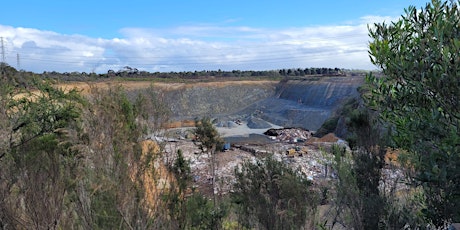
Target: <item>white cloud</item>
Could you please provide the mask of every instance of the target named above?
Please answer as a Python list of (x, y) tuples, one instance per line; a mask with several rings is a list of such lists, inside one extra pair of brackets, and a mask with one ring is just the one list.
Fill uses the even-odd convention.
[(6, 50), (6, 62), (17, 68), (17, 53), (20, 57), (20, 68), (36, 72), (49, 71), (70, 72), (74, 71), (85, 72), (95, 71), (100, 73), (105, 72), (109, 69), (117, 70), (124, 66), (129, 66), (148, 71), (186, 71), (218, 69), (229, 70), (237, 69), (244, 70), (262, 70), (286, 68), (323, 67), (335, 67), (357, 69), (374, 69), (369, 60), (367, 51), (368, 39), (367, 23), (394, 21), (394, 18), (371, 16), (361, 17), (360, 22), (336, 26), (323, 26), (296, 28), (277, 29), (204, 25), (184, 26), (167, 29), (125, 28), (120, 31), (123, 37), (110, 39), (95, 38), (79, 35), (68, 35), (28, 28), (15, 27), (0, 25), (0, 36), (4, 39)]
[(371, 23), (369, 24), (377, 23), (381, 23), (383, 22), (388, 23), (392, 21), (396, 21), (398, 18), (399, 17), (382, 16), (369, 15), (361, 17), (361, 22), (364, 23)]

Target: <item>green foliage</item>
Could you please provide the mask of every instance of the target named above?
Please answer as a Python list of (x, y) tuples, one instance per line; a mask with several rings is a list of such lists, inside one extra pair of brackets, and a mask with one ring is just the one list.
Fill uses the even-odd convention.
[(402, 193), (398, 194), (391, 194), (387, 198), (387, 202), (382, 206), (385, 210), (385, 217), (380, 220), (380, 225), (388, 229), (403, 229), (408, 227), (412, 227), (414, 229), (420, 228), (425, 225), (425, 221), (420, 211), (420, 207), (423, 206), (424, 201), (423, 192), (415, 190), (406, 194)]
[[(396, 202), (390, 203), (388, 198), (397, 200), (394, 193), (386, 194), (380, 186), (382, 175), (383, 162), (377, 150), (366, 150), (365, 146), (357, 146), (354, 151), (348, 152), (343, 146), (333, 145), (331, 152), (334, 156), (332, 166), (337, 177), (335, 184), (335, 199), (332, 200), (332, 206), (328, 220), (330, 225), (334, 226), (338, 225), (347, 229), (384, 229), (390, 226), (395, 226), (394, 220), (390, 220), (389, 210), (400, 204)], [(395, 217), (397, 212), (395, 209), (391, 214)], [(408, 222), (404, 222), (398, 229), (403, 227)], [(405, 206), (400, 207), (405, 209)]]
[(194, 130), (195, 140), (194, 138), (194, 143), (198, 145), (202, 153), (206, 153), (211, 156), (210, 164), (211, 166), (212, 183), (213, 199), (214, 205), (216, 208), (217, 198), (215, 192), (216, 176), (217, 178), (216, 171), (216, 162), (215, 155), (217, 150), (221, 150), (223, 145), (223, 140), (217, 130), (213, 125), (209, 117), (205, 117), (200, 120), (197, 117), (195, 120), (195, 124), (196, 128)]
[(115, 204), (117, 201), (116, 196), (116, 192), (111, 190), (105, 190), (100, 190), (95, 191), (92, 195), (92, 218), (93, 222), (91, 226), (94, 229), (115, 229), (119, 228), (120, 223), (122, 220), (120, 215)]
[[(357, 108), (350, 111), (347, 118), (346, 124), (349, 130), (349, 135), (347, 136), (347, 140), (351, 149), (355, 149), (364, 148), (369, 153), (374, 146), (383, 143), (379, 143), (381, 138), (381, 132), (383, 131), (375, 120), (374, 115), (369, 112), (366, 108)], [(383, 156), (378, 156), (378, 158), (380, 161)]]
[[(333, 167), (338, 179), (335, 185), (336, 199), (333, 200), (333, 209), (332, 224), (341, 224), (344, 228), (363, 229), (400, 229), (407, 225), (415, 227), (420, 226), (420, 220), (416, 214), (420, 203), (415, 201), (410, 195), (410, 193), (398, 193), (396, 180), (383, 174), (385, 169), (391, 166), (385, 167), (385, 155), (387, 150), (385, 146), (387, 142), (386, 131), (376, 119), (377, 114), (362, 107), (356, 107), (348, 112), (347, 119), (347, 127), (349, 131), (348, 140), (351, 148), (351, 152), (347, 152), (345, 148), (338, 146), (333, 146), (332, 151), (334, 156)], [(392, 175), (398, 171), (391, 171)]]
[[(85, 194), (92, 194), (86, 196), (88, 209), (84, 215), (89, 221), (89, 227), (97, 229), (118, 228), (130, 228), (134, 226), (147, 226), (150, 221), (145, 205), (145, 192), (142, 187), (146, 172), (153, 170), (152, 157), (148, 156), (142, 157), (142, 149), (139, 142), (143, 135), (145, 130), (142, 126), (138, 106), (129, 100), (123, 88), (119, 86), (115, 86), (103, 91), (92, 89), (92, 97), (90, 101), (90, 110), (85, 115), (85, 129), (89, 137), (89, 147), (93, 150), (87, 154), (91, 157), (91, 165), (85, 165), (84, 175), (89, 180), (84, 180)], [(83, 193), (78, 191), (81, 196)], [(154, 154), (149, 152), (145, 154)]]
[(195, 119), (195, 125), (196, 127), (194, 131), (195, 137), (195, 142), (203, 153), (208, 153), (214, 154), (218, 150), (220, 150), (223, 145), (223, 141), (219, 134), (217, 130), (213, 125), (209, 117), (205, 117), (201, 119)]
[(254, 163), (245, 162), (242, 167), (235, 171), (237, 181), (235, 185), (233, 197), (234, 202), (238, 207), (238, 214), (240, 223), (249, 228), (276, 229), (298, 229), (304, 227), (316, 206), (316, 193), (309, 189), (310, 183), (301, 173), (290, 168), (283, 163), (276, 160), (271, 156)]
[(191, 179), (191, 175), (190, 162), (184, 158), (181, 148), (180, 150), (177, 150), (177, 156), (172, 167), (172, 171), (175, 175), (177, 182), (178, 182), (180, 191), (184, 191), (185, 190), (188, 183), (189, 183)]
[(187, 199), (187, 208), (189, 211), (187, 217), (187, 223), (188, 229), (220, 229), (222, 225), (223, 218), (227, 212), (227, 208), (222, 205), (216, 208), (210, 200), (199, 193), (196, 193)]
[(406, 11), (406, 15), (396, 22), (389, 25), (382, 23), (370, 28), (370, 36), (372, 40), (369, 48), (372, 62), (382, 68), (385, 77), (377, 78), (370, 75), (366, 78), (371, 90), (367, 98), (368, 105), (379, 111), (382, 119), (390, 125), (394, 146), (406, 150), (410, 153), (410, 167), (414, 169), (416, 173), (412, 177), (416, 185), (424, 187), (426, 207), (423, 212), (428, 221), (440, 226), (449, 221), (460, 221), (460, 151), (460, 132), (459, 128), (460, 120), (460, 87), (458, 83), (460, 71), (460, 11), (457, 4), (453, 2), (449, 3), (434, 0), (420, 11), (410, 6)]
[(30, 72), (19, 71), (5, 63), (1, 62), (0, 65), (0, 79), (2, 79), (3, 83), (13, 86), (17, 88), (25, 89), (31, 85), (30, 83), (33, 78), (37, 76), (36, 75)]
[(7, 106), (7, 110), (10, 111), (9, 116), (12, 126), (12, 131), (11, 135), (15, 137), (11, 146), (15, 148), (35, 138), (45, 134), (53, 132), (58, 129), (65, 128), (77, 121), (81, 112), (81, 106), (84, 102), (76, 90), (72, 90), (67, 92), (54, 88), (48, 83), (39, 81), (37, 78), (33, 83), (36, 88), (34, 92), (28, 91), (25, 96), (15, 100), (10, 100)]
[[(171, 212), (171, 216), (174, 218), (178, 225), (178, 228), (181, 229), (185, 228), (186, 224), (187, 212), (187, 202), (186, 204), (187, 188), (192, 178), (191, 176), (190, 161), (185, 159), (181, 149), (178, 149), (176, 153), (177, 153), (176, 158), (173, 164), (170, 169), (174, 175), (176, 182), (177, 186), (172, 186), (169, 194), (168, 194), (169, 210)], [(195, 212), (192, 209), (191, 212)]]
[[(61, 218), (68, 214), (65, 210), (65, 196), (73, 190), (75, 181), (74, 174), (77, 168), (79, 155), (77, 146), (79, 142), (75, 135), (79, 128), (79, 120), (81, 113), (81, 106), (85, 103), (75, 90), (66, 92), (52, 87), (50, 83), (36, 79), (30, 83), (36, 90), (25, 92), (22, 96), (12, 97), (16, 94), (22, 92), (13, 87), (11, 82), (2, 79), (1, 95), (0, 96), (3, 107), (1, 113), (2, 121), (0, 137), (5, 140), (1, 145), (0, 178), (0, 209), (3, 214), (0, 220), (0, 225), (18, 228), (55, 229), (61, 222)], [(16, 189), (18, 193), (10, 193), (12, 187)]]
[(357, 183), (357, 179), (353, 167), (353, 161), (351, 156), (347, 153), (346, 149), (338, 145), (334, 145), (331, 150), (333, 157), (333, 161), (332, 166), (338, 178), (335, 187), (335, 197), (331, 219), (332, 223), (327, 223), (333, 226), (339, 224), (345, 228), (363, 229), (363, 222), (360, 211), (362, 203), (361, 196)]

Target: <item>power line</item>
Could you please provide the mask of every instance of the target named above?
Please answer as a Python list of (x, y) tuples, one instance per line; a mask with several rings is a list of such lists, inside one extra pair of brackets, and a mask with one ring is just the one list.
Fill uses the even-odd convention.
[[(318, 46), (324, 47), (335, 47), (341, 45), (352, 46), (366, 44), (362, 41), (345, 41), (350, 38), (359, 38), (364, 36), (355, 33), (354, 34), (336, 35), (325, 36), (319, 37), (314, 34), (304, 38), (301, 44), (293, 44), (292, 41), (277, 41), (262, 43), (258, 42), (230, 43), (223, 43), (219, 45), (206, 47), (196, 46), (191, 46), (192, 51), (212, 51), (221, 53), (236, 52), (240, 51), (245, 52), (249, 49), (252, 51), (256, 51), (259, 53), (266, 52), (273, 53), (273, 49), (276, 52), (284, 52), (285, 48), (288, 51), (293, 48), (314, 48)], [(58, 51), (53, 53), (53, 56), (72, 57), (86, 57), (83, 55), (78, 55), (75, 53), (86, 52), (94, 49), (95, 54), (100, 52), (101, 56), (103, 52), (110, 50), (110, 48), (97, 46), (98, 45), (88, 45), (87, 49), (79, 49), (64, 47), (55, 48), (57, 47), (27, 47), (27, 50), (34, 50), (46, 52), (49, 51)], [(147, 53), (145, 52), (153, 53), (164, 52), (174, 48), (166, 46), (162, 47), (158, 45), (153, 47), (146, 47), (142, 48), (142, 52)], [(114, 51), (115, 53), (122, 52), (130, 52), (128, 53), (139, 51), (136, 47), (131, 47), (130, 49)], [(170, 55), (154, 55), (148, 58), (166, 58)], [(124, 55), (123, 58), (134, 58), (145, 59), (145, 57), (129, 56)], [(200, 57), (198, 56), (187, 55), (187, 58)], [(105, 56), (105, 58), (115, 58), (117, 57)], [(316, 45), (319, 41), (323, 45)], [(24, 49), (20, 52), (24, 55)], [(38, 54), (34, 52), (26, 51), (34, 54)], [(341, 44), (331, 44), (337, 42)], [(330, 43), (325, 46), (324, 43)]]
[[(240, 54), (248, 51), (256, 52), (260, 54), (271, 54), (289, 52), (301, 49), (312, 49), (319, 48), (324, 49), (331, 48), (335, 48), (339, 46), (361, 46), (367, 44), (358, 40), (354, 42), (344, 42), (341, 44), (336, 44), (309, 46), (305, 46), (294, 44), (275, 44), (253, 45), (248, 45), (246, 46), (242, 45), (223, 47), (209, 47), (193, 48), (197, 53), (209, 51), (219, 52), (220, 55), (224, 55), (230, 52)], [(53, 57), (60, 57), (87, 58), (86, 56), (82, 55), (69, 54), (68, 52), (73, 53), (78, 53), (88, 50), (83, 50), (56, 48), (48, 48), (35, 47), (27, 49), (45, 51), (63, 51), (60, 53), (53, 52)], [(116, 58), (142, 59), (149, 58), (167, 58), (172, 56), (165, 54), (161, 55), (155, 54), (157, 55), (148, 55), (148, 57), (132, 56), (123, 55), (117, 56), (103, 56), (107, 59)], [(141, 52), (148, 53), (166, 52), (172, 47), (157, 47), (153, 48), (144, 48)], [(189, 58), (202, 57), (202, 55), (183, 55), (174, 54), (175, 58)], [(134, 47), (130, 52), (139, 52)], [(38, 55), (35, 52), (27, 51), (34, 55)], [(119, 51), (115, 53), (123, 53)], [(268, 48), (275, 48), (276, 49), (270, 49)]]
[[(114, 56), (114, 54), (104, 53), (96, 54), (96, 56), (78, 55), (78, 50), (65, 50), (71, 53), (52, 52), (48, 55), (46, 51), (55, 51), (63, 49), (33, 47), (42, 51), (37, 53), (30, 50), (21, 49), (21, 56), (18, 49), (16, 57), (18, 70), (25, 60), (26, 66), (32, 63), (44, 63), (40, 65), (49, 65), (56, 66), (61, 65), (69, 67), (75, 65), (89, 67), (93, 73), (98, 66), (106, 66), (110, 65), (117, 66), (135, 66), (138, 68), (147, 68), (156, 67), (164, 65), (168, 68), (188, 68), (192, 66), (201, 66), (196, 68), (208, 68), (203, 66), (227, 66), (231, 65), (242, 66), (265, 64), (271, 65), (275, 64), (290, 63), (294, 64), (301, 60), (307, 61), (317, 61), (322, 60), (331, 56), (340, 57), (347, 55), (366, 52), (362, 42), (355, 41), (336, 44), (333, 42), (324, 41), (324, 45), (294, 44), (254, 44), (254, 46), (242, 47), (248, 44), (240, 44), (235, 47), (226, 46), (220, 47), (195, 47), (188, 51), (179, 50), (178, 53), (172, 52), (151, 52), (154, 50), (163, 50), (164, 47), (149, 48), (145, 49), (137, 55), (138, 51), (134, 48), (131, 54), (124, 53), (119, 50), (115, 50), (121, 56)], [(2, 55), (5, 55), (5, 43), (2, 37)]]
[[(242, 62), (258, 63), (263, 62), (273, 62), (287, 60), (303, 59), (305, 58), (314, 60), (328, 57), (332, 55), (337, 56), (348, 55), (354, 53), (366, 52), (368, 50), (362, 49), (355, 49), (344, 53), (340, 53), (332, 51), (323, 51), (308, 53), (299, 53), (292, 55), (285, 56), (279, 55), (263, 55), (243, 57), (231, 59), (226, 59), (226, 60), (219, 56), (198, 56), (162, 57), (170, 60), (146, 60), (146, 58), (159, 58), (157, 57), (144, 57), (142, 61), (137, 58), (126, 57), (112, 58), (119, 62), (131, 62), (138, 65), (167, 64), (183, 65), (192, 64), (209, 64), (223, 62), (226, 64), (236, 64)], [(114, 64), (114, 62), (107, 59), (104, 61), (91, 59), (87, 60), (77, 59), (79, 60), (62, 60), (46, 58), (23, 57), (22, 59), (47, 63), (68, 64), (75, 64), (83, 62), (87, 64)]]
[[(216, 53), (210, 52), (205, 54), (195, 55), (185, 54), (184, 52), (167, 54), (155, 54), (145, 53), (134, 56), (128, 55), (112, 56), (90, 57), (75, 55), (54, 54), (51, 56), (43, 54), (43, 55), (30, 54), (26, 53), (21, 59), (30, 60), (59, 63), (78, 63), (76, 62), (95, 63), (119, 62), (128, 61), (140, 64), (145, 63), (155, 62), (172, 59), (177, 63), (191, 62), (218, 62), (223, 60), (227, 60), (251, 61), (255, 59), (260, 60), (272, 59), (289, 58), (302, 58), (316, 56), (336, 55), (338, 53), (353, 53), (357, 51), (361, 52), (368, 51), (359, 43), (355, 43), (353, 44), (345, 44), (350, 47), (338, 48), (338, 46), (331, 45), (316, 47), (303, 47), (271, 50), (267, 49), (262, 51), (251, 50), (252, 47), (246, 48), (246, 52), (228, 53)], [(209, 50), (202, 49), (195, 53), (202, 53)]]
[[(217, 52), (208, 57), (214, 58), (221, 59), (223, 55), (242, 55), (246, 54), (255, 53), (259, 55), (270, 56), (278, 56), (284, 54), (288, 52), (302, 52), (298, 50), (312, 50), (309, 52), (318, 52), (315, 50), (320, 49), (324, 50), (331, 49), (336, 49), (341, 45), (330, 45), (314, 47), (306, 47), (291, 45), (284, 45), (286, 46), (270, 50), (271, 46), (267, 45), (262, 50), (256, 49), (252, 46), (243, 48), (239, 47), (232, 49), (229, 48), (227, 52), (222, 52), (225, 51), (221, 49), (217, 49), (217, 51), (222, 51), (218, 53)], [(140, 55), (133, 56), (133, 54), (129, 55), (124, 54), (117, 56), (101, 56), (105, 59), (139, 59), (144, 60), (147, 58), (156, 58), (160, 59), (173, 57), (176, 59), (181, 59), (200, 58), (205, 55), (198, 55), (182, 54), (186, 52), (179, 53), (175, 53), (167, 54), (167, 48), (161, 49), (158, 48), (157, 51), (161, 51), (165, 54), (158, 54), (153, 51), (154, 50), (148, 49), (143, 50), (144, 54)], [(75, 58), (86, 59), (91, 59), (94, 57), (88, 57), (80, 55), (71, 55), (63, 53), (59, 54), (54, 53), (53, 57)], [(342, 45), (344, 45), (356, 48), (357, 47), (364, 47), (365, 43), (347, 43)], [(196, 53), (211, 52), (216, 51), (213, 49), (195, 49)], [(35, 55), (32, 51), (31, 55)], [(134, 53), (137, 51), (131, 51)], [(236, 51), (240, 50), (240, 52)]]

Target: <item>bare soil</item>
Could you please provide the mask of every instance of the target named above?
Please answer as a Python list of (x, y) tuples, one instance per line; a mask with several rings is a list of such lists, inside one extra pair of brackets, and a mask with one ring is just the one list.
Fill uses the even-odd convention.
[(147, 81), (122, 81), (112, 80), (114, 81), (92, 82), (69, 82), (61, 83), (57, 84), (58, 87), (69, 90), (72, 89), (76, 89), (80, 90), (84, 94), (88, 94), (91, 87), (95, 87), (99, 89), (106, 89), (110, 86), (119, 85), (125, 89), (129, 91), (146, 89), (152, 86), (158, 87), (163, 90), (176, 90), (194, 87), (196, 86), (215, 87), (224, 87), (232, 85), (259, 85), (277, 83), (277, 81), (262, 80), (252, 81), (244, 80), (246, 81), (229, 81), (207, 82), (181, 83), (170, 83)]

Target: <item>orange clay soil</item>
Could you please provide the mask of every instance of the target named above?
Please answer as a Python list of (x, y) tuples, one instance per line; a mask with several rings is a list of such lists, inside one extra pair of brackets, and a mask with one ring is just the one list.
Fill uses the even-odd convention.
[(88, 94), (91, 86), (93, 86), (99, 89), (106, 89), (110, 86), (114, 86), (119, 85), (125, 89), (129, 91), (134, 90), (139, 90), (146, 89), (153, 85), (154, 87), (158, 87), (163, 90), (177, 90), (186, 88), (197, 87), (223, 87), (233, 85), (258, 85), (275, 84), (279, 81), (260, 80), (254, 81), (226, 81), (206, 82), (184, 83), (169, 83), (146, 81), (120, 81), (112, 80), (114, 81), (94, 82), (69, 82), (61, 83), (57, 84), (57, 87), (66, 90), (74, 89), (75, 88), (79, 90), (84, 94)]

